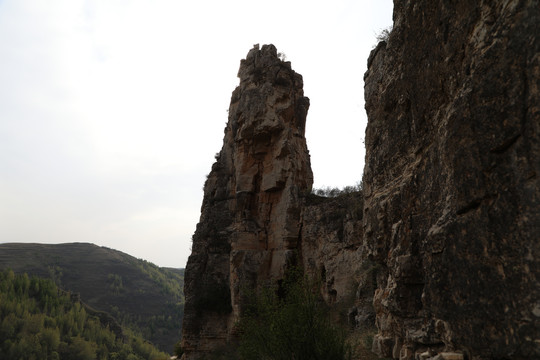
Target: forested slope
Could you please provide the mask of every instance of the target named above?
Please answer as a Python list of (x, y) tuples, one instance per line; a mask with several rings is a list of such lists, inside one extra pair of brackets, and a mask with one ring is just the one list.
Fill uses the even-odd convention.
[(106, 312), (113, 316), (122, 326), (131, 328), (135, 332), (165, 351), (172, 352), (174, 345), (180, 338), (181, 325), (183, 313), (183, 270), (162, 268), (151, 263), (112, 249), (85, 243), (74, 243), (53, 245), (47, 244), (32, 244), (13, 243), (0, 245), (0, 270), (10, 268), (17, 274), (25, 273), (51, 279), (62, 289), (79, 295), (82, 301), (97, 310)]
[(69, 360), (114, 359), (119, 360), (156, 359), (169, 359), (168, 355), (162, 352), (129, 331), (123, 331), (117, 326), (111, 325), (111, 319), (87, 307), (70, 294), (59, 289), (52, 280), (29, 276), (25, 274), (16, 274), (11, 270), (0, 271), (0, 358), (5, 360), (18, 359), (56, 359)]

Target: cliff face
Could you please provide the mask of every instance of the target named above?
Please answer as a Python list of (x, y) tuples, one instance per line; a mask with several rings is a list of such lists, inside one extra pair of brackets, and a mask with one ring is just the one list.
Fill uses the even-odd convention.
[(239, 68), (240, 86), (233, 93), (223, 145), (205, 185), (202, 209), (185, 275), (185, 311), (182, 340), (187, 360), (197, 359), (234, 338), (234, 325), (243, 310), (242, 290), (281, 280), (288, 265), (301, 264), (306, 273), (322, 280), (321, 292), (327, 303), (347, 313), (350, 323), (358, 327), (376, 323), (378, 330), (372, 349), (380, 355), (397, 359), (540, 359), (540, 77), (540, 7), (537, 0), (465, 1), (423, 0), (395, 0), (393, 32), (370, 55), (365, 81), (366, 110), (368, 114), (364, 191), (326, 200), (309, 194), (313, 180), (304, 133), (309, 100), (303, 96), (302, 79), (287, 62), (280, 61), (273, 45), (252, 48)]
[(365, 81), (366, 108), (369, 120), (366, 135), (366, 162), (363, 181), (365, 196), (364, 231), (370, 255), (386, 269), (379, 277), (374, 302), (379, 332), (374, 343), (374, 350), (383, 356), (409, 360), (424, 350), (459, 350), (475, 359), (513, 358), (522, 359), (540, 358), (540, 192), (540, 7), (537, 0), (476, 1), (411, 0), (395, 1), (393, 30), (387, 42), (380, 43), (370, 56)]
[(304, 133), (306, 117), (310, 100), (303, 96), (303, 78), (291, 69), (290, 63), (280, 60), (274, 45), (265, 45), (260, 50), (257, 44), (241, 63), (239, 73), (240, 85), (233, 91), (223, 145), (205, 185), (201, 217), (193, 238), (192, 253), (188, 261), (185, 277), (186, 306), (183, 327), (183, 345), (187, 359), (196, 359), (206, 352), (213, 350), (226, 343), (233, 335), (235, 323), (242, 309), (242, 289), (255, 287), (269, 281), (276, 281), (281, 278), (287, 265), (298, 261), (298, 244), (300, 237), (300, 220), (303, 196), (311, 190), (313, 179)]
[(363, 195), (360, 190), (333, 198), (322, 198), (311, 194), (302, 211), (301, 223), (302, 227), (300, 249), (301, 264), (307, 276), (321, 281), (321, 294), (326, 303), (338, 312), (346, 312), (348, 324), (355, 328), (372, 327), (374, 322), (374, 315), (372, 303), (377, 265), (367, 260), (362, 231), (363, 201)]

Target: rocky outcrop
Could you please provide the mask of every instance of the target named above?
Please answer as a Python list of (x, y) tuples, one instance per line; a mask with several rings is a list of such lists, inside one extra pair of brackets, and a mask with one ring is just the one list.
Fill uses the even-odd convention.
[(200, 220), (193, 238), (192, 254), (189, 258), (185, 275), (185, 291), (186, 301), (183, 328), (183, 348), (187, 359), (196, 359), (224, 344), (234, 336), (234, 324), (242, 310), (242, 290), (280, 279), (289, 263), (298, 261), (298, 248), (301, 230), (300, 219), (304, 195), (310, 192), (313, 180), (309, 156), (304, 135), (309, 99), (303, 95), (303, 81), (301, 76), (293, 71), (290, 64), (279, 59), (276, 48), (271, 44), (260, 47), (256, 45), (241, 62), (239, 73), (240, 85), (233, 91), (223, 145), (204, 187), (204, 196)]
[(243, 309), (243, 290), (278, 282), (290, 264), (300, 264), (308, 275), (322, 280), (321, 292), (327, 303), (344, 313), (355, 327), (378, 325), (372, 349), (381, 356), (397, 359), (521, 359), (540, 358), (540, 109), (540, 7), (537, 0), (466, 1), (404, 0), (395, 2), (394, 27), (387, 41), (381, 42), (369, 55), (365, 91), (368, 120), (363, 191), (328, 200), (309, 194), (313, 180), (304, 133), (309, 100), (303, 96), (301, 76), (295, 73), (288, 62), (281, 61), (274, 46), (254, 47), (240, 64), (240, 86), (233, 92), (223, 145), (205, 185), (202, 210), (185, 276), (186, 307), (183, 328), (183, 346), (187, 360), (197, 359), (235, 338), (235, 323)]
[(321, 282), (321, 294), (326, 303), (338, 313), (346, 314), (348, 323), (354, 328), (372, 327), (375, 319), (372, 303), (376, 280), (375, 275), (378, 269), (378, 265), (367, 260), (362, 231), (363, 199), (362, 191), (355, 191), (328, 198), (310, 195), (302, 211), (300, 252), (301, 264), (306, 275)]
[(387, 42), (381, 42), (369, 57), (365, 88), (366, 107), (369, 121), (366, 133), (366, 162), (363, 180), (365, 196), (364, 230), (370, 256), (385, 269), (379, 277), (374, 303), (379, 331), (373, 349), (382, 356), (404, 359), (445, 351), (456, 351), (471, 359), (523, 359), (540, 358), (540, 87), (540, 7), (537, 0), (478, 1), (406, 0), (395, 1), (393, 30)]

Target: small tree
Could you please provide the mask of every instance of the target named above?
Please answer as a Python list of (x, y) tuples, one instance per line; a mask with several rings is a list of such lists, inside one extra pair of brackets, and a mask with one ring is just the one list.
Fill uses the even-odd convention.
[(378, 35), (376, 35), (377, 42), (379, 42), (383, 41), (388, 42), (389, 37), (392, 31), (393, 26), (390, 26), (382, 30), (381, 31)]
[(242, 333), (239, 350), (242, 359), (246, 360), (257, 359), (280, 360), (340, 360), (349, 359), (351, 354), (350, 348), (346, 342), (346, 335), (344, 331), (330, 322), (329, 316), (326, 306), (320, 297), (316, 295), (317, 286), (298, 271), (292, 271), (279, 286), (264, 289), (252, 296), (252, 300), (240, 322), (239, 326)]

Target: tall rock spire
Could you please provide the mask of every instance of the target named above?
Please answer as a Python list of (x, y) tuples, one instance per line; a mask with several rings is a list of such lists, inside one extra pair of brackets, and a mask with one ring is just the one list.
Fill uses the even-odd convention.
[(187, 359), (195, 359), (227, 342), (233, 335), (235, 322), (242, 311), (241, 290), (281, 278), (287, 265), (296, 261), (300, 230), (300, 214), (304, 195), (311, 190), (313, 179), (305, 137), (305, 122), (310, 100), (303, 95), (303, 77), (293, 71), (289, 62), (281, 61), (274, 45), (256, 45), (241, 62), (238, 74), (241, 83), (233, 92), (223, 144), (205, 184), (200, 220), (193, 238), (192, 253), (188, 261), (185, 278), (186, 305), (183, 326), (183, 346)]

